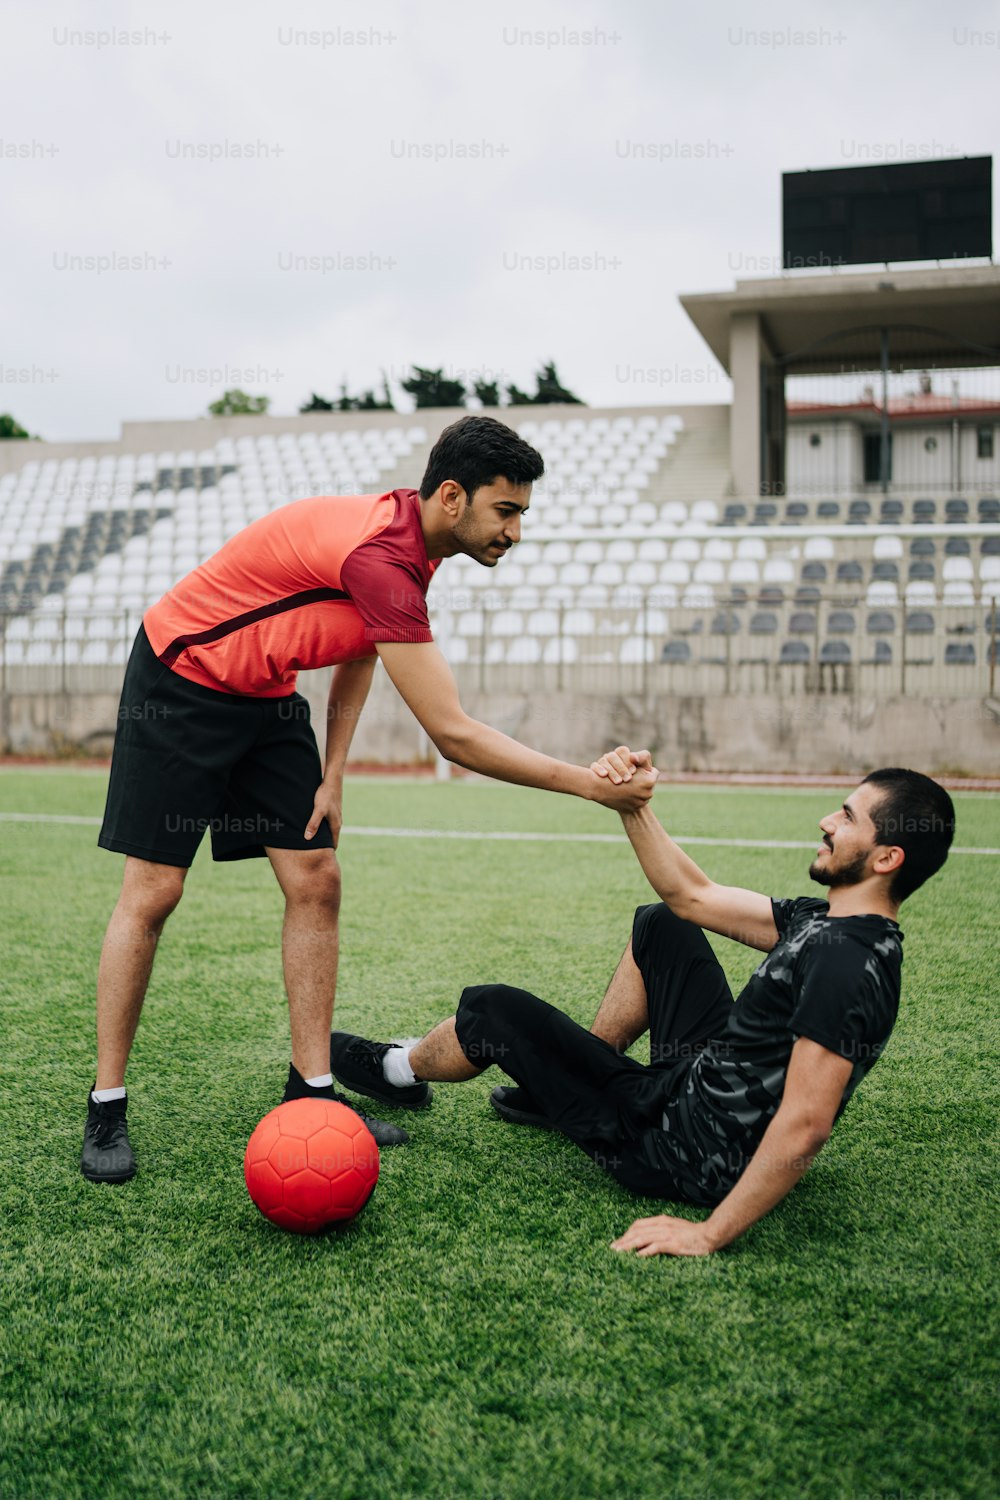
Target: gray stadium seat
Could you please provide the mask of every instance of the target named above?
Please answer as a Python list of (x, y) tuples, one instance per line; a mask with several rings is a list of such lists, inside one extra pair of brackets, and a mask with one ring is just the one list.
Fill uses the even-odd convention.
[(776, 613), (763, 611), (752, 615), (749, 624), (749, 634), (754, 635), (768, 635), (776, 633), (778, 628), (778, 621)]
[(892, 647), (889, 641), (883, 639), (879, 639), (874, 642), (873, 655), (869, 658), (864, 658), (861, 665), (882, 665), (891, 664), (893, 658)]
[(735, 612), (731, 611), (719, 612), (713, 618), (710, 629), (711, 635), (731, 635), (738, 634), (740, 629), (740, 622), (739, 617)]
[(895, 500), (884, 500), (880, 506), (879, 525), (896, 524), (901, 521), (903, 514), (903, 505), (901, 501)]
[(888, 580), (897, 581), (899, 577), (899, 569), (895, 561), (889, 560), (877, 560), (873, 564), (871, 576), (873, 580)]
[(921, 634), (934, 634), (934, 615), (928, 611), (917, 610), (909, 612), (906, 617), (905, 624), (905, 630), (908, 635)]
[(817, 508), (817, 518), (821, 520), (837, 520), (840, 515), (840, 506), (839, 502), (833, 501), (821, 501)]
[(971, 556), (971, 544), (966, 536), (954, 536), (948, 538), (945, 545), (945, 555), (949, 557), (958, 556)]
[(806, 641), (798, 640), (787, 640), (782, 643), (779, 659), (779, 664), (801, 664), (810, 662), (810, 646)]
[(866, 500), (861, 499), (850, 502), (848, 513), (848, 524), (861, 524), (867, 522), (871, 516), (871, 503)]
[(936, 554), (937, 547), (935, 539), (931, 537), (918, 537), (911, 540), (910, 550), (911, 556), (929, 557)]
[(839, 635), (854, 634), (856, 627), (855, 615), (851, 612), (844, 610), (834, 610), (830, 614), (827, 624), (828, 633)]
[(918, 523), (932, 523), (936, 520), (937, 508), (936, 501), (928, 499), (921, 499), (914, 502), (913, 511), (913, 522)]
[(945, 518), (947, 523), (958, 523), (967, 522), (969, 515), (969, 506), (967, 500), (960, 498), (954, 498), (947, 501), (945, 507)]
[(806, 519), (808, 515), (808, 506), (802, 502), (790, 502), (786, 505), (785, 512), (785, 522), (797, 522)]
[(788, 625), (788, 629), (791, 634), (814, 634), (816, 629), (816, 614), (810, 611), (797, 611), (792, 613)]
[(819, 661), (824, 664), (846, 664), (851, 662), (851, 649), (849, 643), (843, 640), (832, 640), (824, 643), (821, 649)]
[(951, 642), (946, 644), (944, 660), (945, 665), (974, 665), (976, 658), (974, 645), (970, 642)]
[(928, 581), (933, 581), (936, 576), (935, 563), (929, 560), (917, 558), (909, 563), (908, 576), (909, 580)]
[(979, 500), (977, 508), (979, 522), (990, 523), (1000, 523), (1000, 499), (989, 497), (984, 497)]
[(869, 614), (866, 624), (866, 632), (870, 635), (893, 634), (895, 630), (895, 619), (891, 611), (879, 610)]
[(689, 642), (685, 640), (674, 640), (664, 643), (661, 654), (661, 662), (678, 664), (683, 663), (689, 663), (691, 659), (691, 648)]
[(828, 574), (826, 564), (821, 561), (806, 561), (803, 565), (801, 575), (803, 580), (807, 580), (819, 582), (826, 582)]
[(843, 560), (837, 565), (836, 574), (837, 583), (859, 582), (863, 581), (863, 569), (861, 563), (856, 560)]

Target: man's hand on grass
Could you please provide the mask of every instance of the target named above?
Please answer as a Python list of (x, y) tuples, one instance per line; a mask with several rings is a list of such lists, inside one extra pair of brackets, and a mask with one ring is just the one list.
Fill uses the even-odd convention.
[(678, 1256), (703, 1256), (713, 1253), (716, 1247), (710, 1242), (703, 1223), (665, 1215), (636, 1220), (622, 1236), (611, 1244), (611, 1248), (617, 1251), (633, 1251), (644, 1257), (662, 1254)]

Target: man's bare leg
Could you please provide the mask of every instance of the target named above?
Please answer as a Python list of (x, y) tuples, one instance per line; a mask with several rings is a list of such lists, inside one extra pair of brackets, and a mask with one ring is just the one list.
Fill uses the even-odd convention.
[(409, 1051), (409, 1064), (417, 1080), (438, 1081), (465, 1081), (479, 1075), (483, 1070), (474, 1066), (469, 1062), (457, 1040), (455, 1016), (440, 1023)]
[[(612, 979), (591, 1028), (592, 1033), (623, 1052), (648, 1028), (647, 997), (642, 977), (634, 960), (629, 942)], [(479, 1075), (483, 1070), (470, 1064), (458, 1042), (454, 1016), (438, 1025), (409, 1051), (409, 1063), (416, 1079), (428, 1081), (465, 1081)]]
[(593, 1034), (606, 1041), (622, 1054), (648, 1029), (648, 1004), (644, 981), (633, 956), (630, 939), (606, 992), (590, 1029)]
[(339, 945), (340, 869), (333, 849), (299, 850), (268, 848), (267, 853), (286, 900), (282, 940), (282, 959), (289, 1010), (293, 1065), (304, 1079), (326, 1075), (330, 1069), (330, 1036), (336, 985)]
[(167, 918), (181, 899), (186, 870), (127, 856), (121, 891), (105, 935), (99, 966), (97, 992), (97, 1028), (98, 1062), (95, 1088), (102, 1090), (124, 1086), (125, 1072), (151, 973), (158, 940)]

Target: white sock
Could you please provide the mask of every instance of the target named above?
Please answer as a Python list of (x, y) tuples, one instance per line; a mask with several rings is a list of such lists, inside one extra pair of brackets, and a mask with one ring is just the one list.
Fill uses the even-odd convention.
[(387, 1082), (396, 1086), (411, 1086), (418, 1082), (409, 1062), (411, 1047), (393, 1045), (383, 1057), (383, 1073)]
[(332, 1073), (328, 1072), (325, 1074), (303, 1080), (309, 1088), (327, 1088), (332, 1086), (333, 1082), (333, 1077)]
[(126, 1098), (127, 1092), (124, 1086), (100, 1090), (92, 1090), (92, 1097), (95, 1102), (102, 1103), (110, 1102)]

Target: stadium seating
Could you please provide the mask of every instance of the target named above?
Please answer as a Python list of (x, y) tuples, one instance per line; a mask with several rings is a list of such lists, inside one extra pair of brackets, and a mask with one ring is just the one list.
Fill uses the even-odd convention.
[[(436, 628), (454, 665), (508, 671), (527, 684), (547, 670), (579, 669), (578, 682), (674, 682), (723, 690), (781, 668), (775, 682), (861, 680), (847, 675), (877, 668), (897, 686), (910, 666), (972, 675), (985, 688), (1000, 601), (1000, 499), (990, 495), (789, 497), (746, 502), (692, 493), (688, 500), (672, 475), (688, 435), (681, 416), (667, 412), (601, 415), (588, 412), (555, 418), (505, 414), (546, 457), (546, 475), (535, 487), (521, 547), (493, 570), (460, 557), (448, 560), (431, 587), (430, 602)], [(370, 491), (416, 482), (435, 434), (405, 417), (397, 425), (256, 434), (183, 449), (34, 460), (0, 477), (0, 613), (3, 668), (40, 669), (121, 667), (143, 608), (249, 521), (300, 495)], [(986, 629), (986, 645), (971, 638)]]

